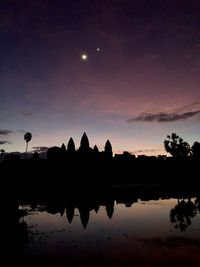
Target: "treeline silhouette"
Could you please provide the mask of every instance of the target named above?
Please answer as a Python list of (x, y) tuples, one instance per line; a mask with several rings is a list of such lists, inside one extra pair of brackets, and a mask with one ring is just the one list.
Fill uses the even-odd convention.
[(109, 140), (107, 140), (103, 151), (99, 151), (96, 145), (92, 148), (90, 147), (89, 140), (85, 132), (81, 139), (79, 149), (75, 150), (75, 143), (71, 137), (66, 147), (64, 143), (59, 147), (52, 147), (47, 150), (47, 159), (41, 160), (38, 153), (34, 153), (30, 159), (24, 159), (20, 160), (12, 157), (5, 157), (5, 160), (0, 164), (0, 168), (2, 175), (2, 182), (8, 185), (7, 189), (13, 186), (16, 192), (31, 191), (65, 191), (65, 186), (74, 185), (78, 185), (88, 187), (93, 186), (97, 186), (130, 185), (153, 185), (172, 186), (176, 188), (187, 187), (195, 187), (199, 185), (199, 171), (200, 155), (199, 151), (200, 147), (198, 142), (195, 142), (192, 148), (178, 136), (174, 133), (165, 140), (164, 143), (166, 149), (173, 157), (160, 156), (149, 156), (141, 155), (137, 157), (126, 151), (121, 154), (116, 154), (113, 156), (112, 146)]

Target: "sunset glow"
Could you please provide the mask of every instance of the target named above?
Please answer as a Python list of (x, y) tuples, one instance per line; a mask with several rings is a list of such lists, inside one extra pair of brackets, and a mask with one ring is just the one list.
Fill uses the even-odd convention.
[(107, 139), (111, 141), (114, 152), (127, 150), (133, 153), (156, 154), (165, 154), (163, 142), (167, 135), (174, 131), (191, 144), (195, 141), (200, 141), (200, 75), (199, 16), (200, 8), (196, 1), (182, 1), (180, 5), (175, 1), (144, 1), (119, 1), (112, 3), (108, 1), (96, 1), (92, 4), (85, 4), (83, 0), (78, 4), (65, 1), (59, 1), (55, 4), (50, 1), (39, 2), (31, 1), (21, 3), (17, 1), (6, 3), (0, 21), (2, 36), (0, 44), (1, 67), (0, 72), (1, 87), (0, 108), (0, 146), (8, 152), (15, 151), (24, 151), (23, 133), (27, 131), (31, 132), (33, 136), (30, 145), (30, 151), (34, 147), (66, 144), (72, 135), (78, 147), (83, 132), (87, 133), (92, 145), (96, 144), (102, 149)]

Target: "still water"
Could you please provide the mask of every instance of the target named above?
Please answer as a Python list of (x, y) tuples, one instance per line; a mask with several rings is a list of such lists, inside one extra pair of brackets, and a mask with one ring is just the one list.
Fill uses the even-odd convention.
[(86, 205), (75, 206), (65, 205), (39, 204), (35, 206), (25, 205), (20, 206), (20, 209), (27, 209), (27, 215), (20, 219), (27, 224), (27, 240), (23, 245), (23, 256), (25, 263), (37, 264), (67, 266), (200, 266), (200, 226), (199, 203), (197, 198), (187, 199), (171, 199), (164, 199), (144, 201), (139, 199), (134, 203), (121, 203), (116, 201), (111, 201), (101, 205), (94, 205), (86, 208)]

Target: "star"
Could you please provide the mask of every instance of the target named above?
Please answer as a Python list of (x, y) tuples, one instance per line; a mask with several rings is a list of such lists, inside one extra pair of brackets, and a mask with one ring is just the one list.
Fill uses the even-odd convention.
[(87, 61), (88, 57), (88, 55), (84, 53), (85, 54), (81, 54), (81, 58), (83, 61)]

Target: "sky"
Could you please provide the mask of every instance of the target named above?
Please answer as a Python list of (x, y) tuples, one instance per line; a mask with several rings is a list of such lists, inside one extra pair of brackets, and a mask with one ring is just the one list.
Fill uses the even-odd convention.
[(69, 138), (73, 136), (77, 149), (82, 135), (85, 131), (89, 138), (91, 146), (97, 145), (99, 149), (103, 150), (107, 138), (111, 141), (114, 153), (120, 153), (125, 150), (135, 154), (157, 155), (165, 153), (163, 142), (168, 134), (175, 132), (185, 140), (192, 145), (194, 141), (200, 141), (200, 0), (191, 0), (59, 0), (0, 0), (0, 148), (8, 152), (16, 151), (25, 152), (24, 132), (32, 132), (32, 139), (29, 144), (29, 151), (42, 150), (46, 147), (59, 146), (63, 143), (67, 145)]

